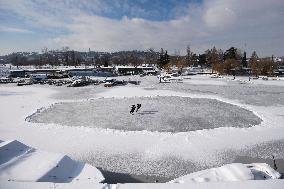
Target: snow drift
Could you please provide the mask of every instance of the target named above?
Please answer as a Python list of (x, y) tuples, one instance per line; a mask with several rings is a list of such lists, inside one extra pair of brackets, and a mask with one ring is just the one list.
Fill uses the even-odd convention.
[(65, 155), (38, 150), (30, 147), (16, 140), (1, 142), (0, 145), (0, 182), (5, 181), (13, 181), (36, 182), (49, 182), (60, 183), (87, 181), (96, 183), (100, 182), (104, 180), (104, 178), (100, 171), (96, 168), (84, 163), (75, 161)]
[(192, 173), (170, 181), (172, 183), (188, 183), (211, 182), (218, 182), (235, 181), (258, 180), (279, 179), (281, 175), (276, 171), (274, 170), (268, 165), (264, 163), (243, 164), (239, 163), (234, 163), (232, 164), (228, 164), (217, 168), (213, 168), (196, 172)]

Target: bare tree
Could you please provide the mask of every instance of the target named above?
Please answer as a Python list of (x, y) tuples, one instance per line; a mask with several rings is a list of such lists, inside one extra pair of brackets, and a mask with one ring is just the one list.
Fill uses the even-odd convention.
[(186, 49), (187, 54), (186, 52), (185, 62), (187, 66), (191, 66), (192, 65), (192, 61), (193, 51), (192, 53), (191, 49), (189, 44)]
[(254, 50), (250, 58), (249, 62), (249, 66), (252, 70), (252, 73), (257, 76), (259, 74), (258, 65), (258, 60), (259, 62), (257, 54)]
[(150, 48), (150, 50), (149, 48), (145, 54), (145, 63), (148, 64), (155, 64), (157, 61), (158, 57), (158, 53), (155, 52), (153, 48)]
[(63, 62), (65, 65), (69, 65), (70, 58), (69, 57), (69, 51), (71, 49), (67, 46), (63, 47), (62, 46), (63, 57), (64, 55)]

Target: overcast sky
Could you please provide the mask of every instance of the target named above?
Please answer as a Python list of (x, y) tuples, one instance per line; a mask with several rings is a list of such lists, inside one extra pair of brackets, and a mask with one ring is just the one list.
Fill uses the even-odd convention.
[(65, 45), (75, 50), (86, 51), (90, 48), (95, 51), (143, 50), (153, 48), (158, 51), (162, 48), (167, 49), (172, 53), (179, 50), (182, 55), (189, 43), (192, 50), (198, 53), (202, 53), (207, 49), (214, 46), (225, 50), (232, 46), (237, 47), (250, 53), (254, 50), (261, 56), (284, 55), (284, 0), (175, 0), (68, 0), (0, 0), (0, 54), (5, 54), (17, 51), (39, 51), (44, 47), (51, 49), (59, 49)]

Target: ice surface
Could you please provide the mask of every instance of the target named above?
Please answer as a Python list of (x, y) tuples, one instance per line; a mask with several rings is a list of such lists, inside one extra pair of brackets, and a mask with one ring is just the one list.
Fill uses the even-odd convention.
[[(232, 77), (224, 78), (213, 79), (206, 76), (192, 76), (190, 80), (186, 80), (182, 83), (158, 83), (157, 78), (155, 77), (151, 77), (143, 78), (141, 83), (141, 87), (167, 90), (171, 90), (193, 94), (201, 94), (216, 95), (221, 96), (225, 98), (239, 100), (247, 104), (258, 105), (263, 106), (284, 105), (284, 80), (271, 81), (258, 80), (254, 80), (248, 81), (248, 77), (241, 77), (237, 80), (232, 80)], [(244, 85), (243, 82), (239, 81), (246, 81)]]
[[(262, 120), (250, 111), (240, 107), (213, 99), (209, 99), (178, 97), (161, 97), (149, 98), (146, 97), (142, 98), (126, 98), (118, 99), (114, 98), (106, 99), (99, 99), (87, 101), (62, 103), (56, 104), (40, 113), (37, 113), (30, 117), (29, 121), (41, 123), (53, 123), (62, 125), (75, 126), (96, 127), (123, 130), (138, 131), (143, 130), (165, 132), (183, 132), (207, 129), (212, 129), (220, 127), (248, 127), (259, 124)], [(129, 113), (132, 104), (136, 105), (138, 102), (143, 106), (133, 115)]]

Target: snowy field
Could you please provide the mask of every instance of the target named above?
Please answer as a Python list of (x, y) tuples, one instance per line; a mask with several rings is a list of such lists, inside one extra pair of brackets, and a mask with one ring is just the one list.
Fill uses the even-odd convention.
[[(256, 158), (271, 159), (272, 154), (278, 159), (284, 159), (284, 81), (272, 81), (254, 80), (248, 81), (248, 78), (222, 78), (214, 79), (207, 76), (192, 76), (190, 80), (185, 78), (183, 83), (159, 83), (156, 77), (131, 78), (141, 80), (141, 86), (130, 85), (111, 88), (104, 88), (100, 86), (89, 86), (81, 88), (73, 88), (35, 85), (31, 86), (18, 87), (12, 84), (0, 85), (0, 102), (1, 106), (0, 115), (0, 140), (7, 140), (15, 139), (33, 147), (43, 150), (67, 154), (74, 159), (84, 161), (104, 170), (118, 173), (143, 176), (147, 177), (156, 176), (167, 181), (192, 172), (234, 162), (241, 156)], [(141, 112), (151, 110), (153, 114), (141, 114), (129, 115), (130, 105), (138, 103), (142, 104)], [(119, 79), (128, 80), (127, 76)]]

